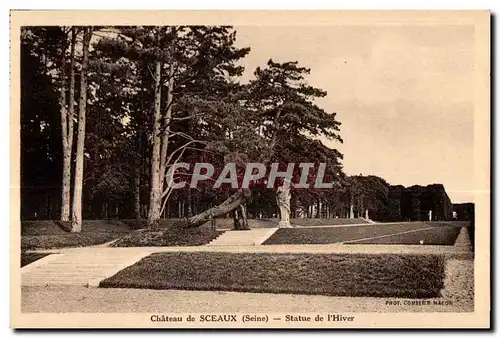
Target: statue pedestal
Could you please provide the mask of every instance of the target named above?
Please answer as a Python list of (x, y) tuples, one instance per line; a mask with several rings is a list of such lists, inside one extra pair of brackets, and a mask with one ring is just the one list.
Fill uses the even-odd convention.
[(277, 203), (279, 210), (279, 215), (280, 219), (278, 224), (278, 228), (292, 228), (290, 221), (290, 198), (291, 200), (290, 188), (286, 188), (282, 186), (278, 188), (276, 193)]
[(292, 228), (292, 226), (289, 221), (284, 220), (280, 220), (278, 224), (278, 228)]

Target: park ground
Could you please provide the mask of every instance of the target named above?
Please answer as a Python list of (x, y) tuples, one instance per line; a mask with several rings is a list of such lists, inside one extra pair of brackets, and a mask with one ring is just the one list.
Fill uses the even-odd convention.
[(91, 288), (74, 286), (62, 287), (22, 286), (21, 300), (23, 312), (66, 312), (147, 313), (161, 312), (173, 313), (202, 312), (220, 313), (240, 311), (260, 313), (281, 312), (301, 313), (312, 312), (331, 312), (333, 308), (337, 312), (468, 312), (474, 309), (473, 287), (470, 281), (473, 277), (473, 260), (452, 260), (451, 265), (455, 278), (446, 278), (442, 297), (421, 299), (366, 297), (335, 297), (316, 295), (276, 294), (237, 292), (168, 290)]
[[(104, 248), (116, 252), (120, 250), (150, 250), (143, 258), (101, 281), (98, 288), (88, 288), (80, 286), (22, 285), (22, 312), (149, 312), (153, 311), (186, 312), (196, 309), (220, 312), (234, 310), (237, 304), (245, 304), (245, 310), (254, 312), (285, 311), (301, 312), (337, 310), (359, 312), (454, 312), (473, 311), (473, 254), (463, 251), (458, 255), (453, 247), (463, 223), (424, 222), (381, 224), (329, 224), (319, 222), (312, 227), (296, 224), (296, 228), (278, 230), (260, 245), (252, 247), (211, 247), (205, 244), (214, 240), (212, 228), (202, 227), (193, 234), (194, 242), (186, 241), (187, 236), (165, 235), (166, 231), (135, 231), (125, 223), (108, 221), (98, 232), (87, 228), (86, 242), (71, 239), (82, 234), (60, 233), (48, 223), (36, 233), (28, 226), (23, 232), (29, 239), (29, 243), (42, 243), (38, 246), (25, 246), (22, 264), (26, 265), (55, 251), (45, 250), (52, 246), (61, 250), (84, 250), (88, 249), (61, 249), (65, 246), (76, 247)], [(122, 231), (111, 237), (113, 227), (121, 227)], [(113, 249), (109, 245), (123, 247)], [(264, 227), (270, 227), (264, 220)]]
[[(66, 231), (55, 221), (30, 221), (22, 222), (21, 233), (21, 251), (26, 251), (102, 245), (120, 239), (114, 246), (182, 246), (203, 245), (208, 243), (225, 231), (231, 229), (231, 219), (220, 219), (218, 223), (217, 230), (213, 230), (208, 223), (199, 228), (183, 230), (169, 229), (169, 231), (136, 231), (145, 225), (145, 221), (127, 220), (88, 220), (83, 222), (83, 229), (81, 233), (70, 233)], [(296, 219), (291, 221), (295, 228), (291, 229), (280, 229), (263, 244), (322, 244), (355, 241), (359, 244), (418, 244), (422, 239), (420, 235), (425, 234), (424, 245), (453, 245), (455, 239), (458, 235), (459, 227), (469, 225), (465, 222), (412, 222), (386, 223), (374, 225), (369, 223), (362, 219)], [(250, 228), (271, 228), (276, 226), (276, 220), (265, 219), (249, 220)], [(166, 220), (161, 226), (168, 228), (168, 224)]]

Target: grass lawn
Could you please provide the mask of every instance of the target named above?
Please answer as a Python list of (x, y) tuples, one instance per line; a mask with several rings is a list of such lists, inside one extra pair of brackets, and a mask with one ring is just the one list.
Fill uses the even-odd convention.
[[(309, 219), (293, 218), (290, 221), (292, 225), (299, 226), (326, 226), (337, 225), (360, 224), (364, 223), (371, 224), (360, 218), (349, 219), (347, 218), (331, 218), (327, 219), (323, 218), (313, 218)], [(248, 221), (250, 228), (275, 228), (280, 220), (276, 218), (268, 218), (254, 219), (250, 218)], [(220, 230), (233, 229), (233, 219), (229, 217), (224, 217), (216, 219), (216, 228)], [(134, 219), (120, 219), (120, 221), (134, 229), (146, 228), (147, 219), (142, 219), (138, 220)], [(177, 223), (180, 219), (171, 218), (173, 219), (159, 219), (159, 226), (162, 228), (166, 228), (170, 227), (172, 223)], [(203, 228), (211, 228), (211, 222), (209, 221), (201, 226)]]
[[(453, 222), (409, 222), (405, 223), (385, 224), (370, 224), (359, 226), (348, 227), (312, 228), (300, 228), (280, 229), (264, 242), (263, 245), (284, 244), (326, 244), (344, 242), (379, 236), (389, 235), (403, 232), (433, 227), (441, 229), (436, 231), (433, 236), (434, 238), (434, 243), (438, 243), (439, 240), (443, 240), (443, 245), (447, 244), (462, 223), (456, 224)], [(383, 243), (404, 244), (397, 242), (398, 236), (386, 237)], [(416, 232), (415, 234), (421, 235), (427, 232), (428, 231)], [(446, 233), (446, 236), (439, 236), (440, 233)], [(417, 243), (408, 243), (411, 244), (418, 244), (418, 240)], [(367, 241), (365, 244), (372, 243)], [(426, 241), (426, 244), (432, 244)]]
[(190, 246), (205, 245), (223, 233), (222, 231), (216, 231), (209, 228), (177, 229), (175, 228), (164, 228), (166, 229), (154, 230), (143, 230), (135, 231), (121, 238), (112, 244), (112, 246), (119, 247), (131, 247), (154, 246)]
[(21, 236), (30, 236), (51, 235), (57, 235), (67, 233), (56, 222), (51, 220), (44, 220), (40, 221), (21, 221)]
[(126, 234), (131, 232), (131, 228), (119, 221), (111, 220), (84, 220), (82, 226), (82, 232), (78, 233), (71, 233), (65, 231), (53, 221), (30, 221), (21, 223), (21, 250), (52, 249), (67, 247), (80, 247), (105, 243), (118, 238)]
[[(364, 224), (362, 223), (371, 224), (360, 218), (351, 219), (343, 218), (328, 218), (330, 219), (318, 218), (305, 219), (299, 218), (290, 218), (290, 223), (295, 226), (319, 226), (345, 225), (352, 224)], [(274, 218), (263, 218), (261, 219), (248, 219), (248, 221), (250, 228), (272, 228), (277, 226), (279, 222), (279, 219)], [(233, 227), (233, 220), (230, 218), (219, 218), (216, 222), (218, 229), (227, 229)]]
[(351, 219), (347, 218), (326, 218), (328, 219), (322, 218), (296, 218), (290, 220), (291, 224), (297, 226), (325, 226), (338, 225), (361, 224), (365, 223), (370, 224), (365, 220), (361, 218), (355, 218)]
[[(423, 231), (407, 233), (388, 237), (376, 238), (353, 242), (347, 242), (344, 244), (401, 244), (416, 245), (420, 244), (429, 245), (454, 245), (460, 231), (461, 227), (443, 226)], [(421, 244), (420, 241), (424, 241)]]
[(51, 254), (45, 253), (28, 253), (22, 252), (21, 255), (21, 267), (23, 267)]
[(285, 254), (249, 253), (183, 252), (185, 253), (157, 253), (143, 259), (134, 265), (101, 282), (100, 287), (160, 289), (207, 290), (271, 293), (312, 294), (335, 296), (360, 296), (422, 298), (439, 296), (440, 290), (443, 286), (444, 270), (444, 258), (436, 255), (351, 255), (329, 254)]

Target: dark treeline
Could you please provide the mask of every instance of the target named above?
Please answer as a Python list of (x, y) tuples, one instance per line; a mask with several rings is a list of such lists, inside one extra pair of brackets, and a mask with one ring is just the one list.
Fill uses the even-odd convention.
[(280, 63), (272, 60), (254, 70), (254, 77), (247, 83), (240, 82), (244, 69), (240, 64), (252, 47), (238, 48), (235, 44), (237, 31), (227, 26), (54, 27), (24, 27), (21, 33), (21, 219), (58, 219), (71, 222), (73, 231), (80, 231), (81, 219), (126, 218), (144, 218), (151, 225), (160, 218), (184, 218), (188, 226), (198, 226), (213, 217), (224, 217), (244, 205), (249, 217), (274, 217), (277, 213), (275, 191), (257, 183), (250, 189), (234, 189), (228, 185), (212, 190), (208, 184), (191, 189), (170, 190), (165, 179), (166, 170), (175, 162), (208, 162), (218, 166), (232, 161), (243, 167), (245, 163), (326, 163), (325, 182), (334, 182), (334, 189), (297, 189), (292, 192), (292, 217), (364, 217), (367, 209), (370, 219), (383, 221), (425, 219), (428, 210), (433, 210), (436, 219), (451, 219), (451, 204), (442, 186), (400, 188), (390, 186), (383, 179), (373, 176), (346, 176), (342, 169), (342, 153), (319, 140), (341, 142), (340, 124), (334, 112), (325, 112), (314, 100), (326, 96), (326, 92), (309, 84), (306, 79), (311, 70), (293, 61)]

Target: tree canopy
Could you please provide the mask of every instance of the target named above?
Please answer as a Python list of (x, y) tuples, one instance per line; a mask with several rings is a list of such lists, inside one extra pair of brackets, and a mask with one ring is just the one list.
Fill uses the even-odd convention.
[[(278, 62), (272, 59), (255, 70), (253, 78), (245, 84), (241, 81), (244, 59), (251, 51), (251, 46), (243, 48), (236, 47), (237, 31), (230, 26), (143, 26), (139, 27), (93, 27), (88, 56), (88, 65), (82, 73), (85, 27), (24, 27), (21, 40), (22, 96), (21, 117), (23, 218), (60, 218), (60, 201), (63, 154), (61, 144), (61, 92), (65, 95), (65, 109), (80, 98), (82, 89), (77, 85), (71, 94), (68, 86), (71, 70), (76, 84), (85, 73), (86, 113), (83, 160), (83, 218), (147, 218), (151, 211), (148, 206), (154, 196), (160, 218), (187, 218), (220, 205), (228, 205), (241, 197), (253, 217), (275, 215), (274, 191), (264, 186), (265, 178), (244, 192), (226, 184), (213, 190), (213, 181), (208, 180), (194, 189), (169, 190), (165, 178), (168, 168), (177, 162), (199, 163), (208, 162), (214, 165), (217, 175), (227, 162), (235, 162), (241, 178), (246, 163), (257, 162), (265, 164), (280, 163), (281, 170), (288, 163), (311, 163), (315, 165), (311, 179), (319, 163), (326, 163), (325, 181), (335, 183), (335, 189), (297, 189), (293, 197), (294, 212), (301, 209), (305, 214), (314, 205), (317, 215), (345, 216), (350, 202), (346, 195), (350, 184), (342, 169), (342, 154), (336, 149), (325, 146), (325, 141), (341, 142), (340, 125), (335, 112), (325, 110), (316, 102), (328, 93), (308, 82), (309, 68), (294, 61)], [(76, 132), (81, 121), (76, 118), (79, 108), (75, 103), (75, 116), (70, 117)], [(75, 31), (75, 54), (71, 53), (71, 35)], [(176, 179), (188, 178), (191, 172), (179, 172)], [(72, 157), (71, 170), (75, 169), (75, 161)], [(76, 145), (71, 144), (70, 151), (76, 151)]]

